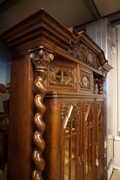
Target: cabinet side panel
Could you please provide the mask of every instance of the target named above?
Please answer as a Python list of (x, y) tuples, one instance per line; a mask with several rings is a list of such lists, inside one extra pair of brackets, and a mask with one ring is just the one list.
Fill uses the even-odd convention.
[(31, 180), (32, 166), (31, 167), (32, 161), (32, 152), (33, 144), (32, 140), (33, 126), (33, 114), (34, 108), (32, 88), (33, 81), (33, 72), (31, 62), (30, 63), (29, 58), (26, 54), (26, 56), (18, 58), (12, 61), (11, 80), (10, 104), (10, 115), (9, 134), (8, 157), (9, 165), (8, 174), (9, 180), (16, 180), (14, 179), (21, 180)]

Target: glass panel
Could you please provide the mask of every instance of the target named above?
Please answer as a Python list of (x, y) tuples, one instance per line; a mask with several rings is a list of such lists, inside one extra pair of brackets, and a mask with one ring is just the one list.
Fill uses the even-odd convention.
[(92, 128), (90, 128), (89, 131), (89, 172), (91, 170), (92, 166)]
[(68, 78), (58, 77), (56, 77), (56, 80), (60, 83), (66, 83), (68, 80)]
[(102, 121), (99, 125), (99, 157), (100, 155), (99, 159), (103, 154), (103, 136), (102, 125)]
[(65, 74), (63, 75), (68, 77), (68, 74), (66, 72), (62, 73)]
[(68, 78), (63, 78), (63, 83), (66, 83), (68, 80)]
[(70, 172), (70, 141), (71, 140), (67, 139), (65, 141), (65, 156), (64, 169), (64, 180), (69, 180)]
[(72, 121), (72, 133), (76, 132), (77, 128), (76, 130), (76, 123), (74, 119), (70, 120)]
[(88, 149), (89, 145), (88, 147), (89, 140), (89, 138), (88, 134), (89, 136), (88, 129), (86, 129), (86, 174), (87, 174), (89, 170), (88, 168), (89, 164), (88, 166), (89, 156), (89, 147)]
[(59, 70), (56, 74), (57, 76), (61, 76), (62, 74), (61, 70), (60, 72)]
[(60, 83), (64, 83), (62, 84), (66, 83), (67, 83), (67, 82), (70, 78), (68, 74), (66, 74), (68, 73), (62, 70), (57, 72), (56, 72), (55, 76), (56, 80)]
[(76, 136), (72, 138), (72, 152), (71, 159), (72, 157), (71, 164), (71, 180), (76, 180), (76, 151), (75, 153), (76, 149), (75, 146), (76, 148)]
[(77, 124), (75, 119), (75, 115), (73, 111), (72, 111), (71, 115), (68, 121), (67, 126), (65, 130), (65, 151), (64, 168), (64, 180), (76, 180), (77, 177), (76, 172), (77, 167), (76, 160), (76, 154), (77, 148), (76, 150), (77, 139), (76, 141), (77, 137)]
[(56, 80), (60, 83), (62, 83), (62, 78), (60, 77), (56, 77)]
[(66, 132), (65, 136), (66, 135), (71, 133), (71, 129), (70, 120), (68, 120), (67, 126), (65, 130), (65, 134)]
[(92, 114), (90, 114), (89, 117), (89, 124), (91, 124), (92, 120)]

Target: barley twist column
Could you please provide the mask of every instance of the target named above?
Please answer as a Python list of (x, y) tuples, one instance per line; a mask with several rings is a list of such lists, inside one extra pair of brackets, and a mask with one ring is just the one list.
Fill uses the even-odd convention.
[(35, 71), (39, 72), (38, 73), (38, 75), (34, 82), (35, 85), (38, 91), (34, 99), (34, 103), (36, 107), (37, 111), (34, 116), (34, 123), (36, 128), (33, 136), (33, 140), (35, 145), (35, 148), (33, 152), (33, 161), (35, 166), (32, 175), (32, 180), (43, 180), (42, 173), (45, 167), (45, 162), (42, 156), (45, 146), (45, 142), (43, 138), (43, 134), (45, 130), (45, 124), (43, 120), (43, 118), (46, 108), (43, 102), (43, 100), (46, 94), (46, 88), (44, 82), (46, 78), (47, 72), (47, 67), (48, 63), (54, 59), (53, 54), (43, 49), (43, 47), (39, 47), (41, 48), (35, 51), (30, 51), (30, 58), (35, 67)]

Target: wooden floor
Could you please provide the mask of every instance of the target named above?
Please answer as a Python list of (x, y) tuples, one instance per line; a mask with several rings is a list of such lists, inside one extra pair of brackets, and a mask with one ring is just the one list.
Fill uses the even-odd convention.
[(116, 171), (118, 170), (114, 171), (114, 174), (113, 172), (112, 176), (110, 180), (120, 180), (120, 171)]

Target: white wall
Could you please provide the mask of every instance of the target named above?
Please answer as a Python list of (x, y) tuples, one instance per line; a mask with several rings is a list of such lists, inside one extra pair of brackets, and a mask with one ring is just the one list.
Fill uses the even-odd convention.
[[(107, 158), (105, 161), (106, 161), (106, 166), (108, 166), (113, 157), (113, 120), (114, 113), (113, 110), (113, 91), (116, 91), (113, 87), (112, 81), (113, 77), (114, 70), (111, 70), (108, 74), (106, 80), (104, 84), (105, 105), (105, 118), (106, 130), (105, 134), (106, 144), (105, 149), (107, 146), (107, 150), (106, 148), (105, 151)], [(87, 33), (103, 50), (105, 54), (105, 56), (111, 66), (113, 65), (112, 60), (112, 58), (111, 49), (107, 38), (111, 36), (111, 26), (107, 19), (108, 18), (106, 18), (99, 21), (97, 21), (87, 25), (86, 27), (86, 31)], [(116, 92), (115, 93), (116, 95)]]
[(115, 116), (113, 118), (113, 133), (114, 137), (119, 135), (118, 140), (114, 140), (114, 167), (115, 169), (119, 169), (120, 171), (120, 160), (119, 162), (120, 155), (119, 157), (120, 149), (120, 25), (114, 28), (112, 28), (112, 37), (115, 43), (115, 57), (113, 57), (114, 63), (114, 65), (116, 61), (116, 66), (114, 66), (115, 69), (115, 73), (113, 78), (117, 81), (115, 85), (113, 81), (113, 87), (117, 89), (117, 93), (115, 94), (114, 95), (115, 98), (113, 102), (115, 104), (114, 102), (116, 102), (117, 105), (114, 108), (114, 112), (116, 112)]
[[(114, 167), (120, 169), (119, 156), (118, 149), (120, 149), (120, 141), (114, 141), (114, 137), (118, 135), (120, 135), (120, 25), (116, 27), (112, 28), (109, 23), (107, 19), (106, 18), (91, 24), (87, 25), (86, 30), (89, 36), (104, 50), (105, 56), (109, 63), (113, 68), (108, 74), (107, 76), (107, 80), (105, 84), (105, 89), (104, 94), (106, 95), (107, 109), (106, 115), (108, 116), (106, 117), (107, 123), (107, 149), (107, 164), (109, 167), (109, 163), (112, 158), (112, 153), (113, 155), (113, 163)], [(114, 152), (113, 154), (113, 150), (114, 148)]]

